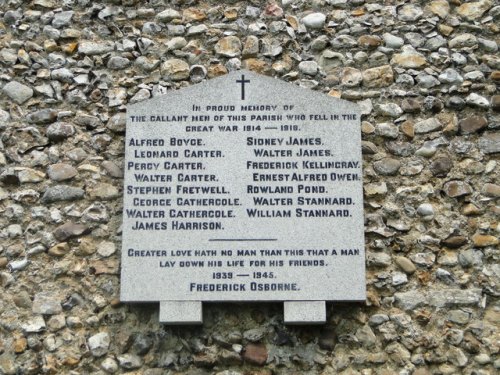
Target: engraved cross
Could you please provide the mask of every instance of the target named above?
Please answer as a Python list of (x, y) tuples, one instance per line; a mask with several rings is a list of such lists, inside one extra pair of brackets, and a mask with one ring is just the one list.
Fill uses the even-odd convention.
[(250, 83), (250, 80), (245, 80), (245, 75), (244, 77), (243, 73), (240, 80), (236, 80), (237, 83), (241, 83), (241, 99), (244, 100), (245, 100), (245, 83)]

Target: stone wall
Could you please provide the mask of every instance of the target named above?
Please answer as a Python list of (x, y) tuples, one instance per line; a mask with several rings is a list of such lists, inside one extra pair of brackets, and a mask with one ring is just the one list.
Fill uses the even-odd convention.
[[(500, 369), (498, 330), (500, 307), (498, 302), (499, 260), (500, 135), (499, 108), (500, 57), (498, 50), (500, 10), (499, 1), (289, 0), (274, 3), (265, 1), (129, 0), (0, 0), (0, 326), (0, 374), (109, 374), (133, 371), (138, 374), (261, 374), (495, 374)], [(119, 281), (125, 106), (241, 68), (277, 77), (303, 87), (357, 102), (362, 108), (368, 297), (365, 304), (328, 304), (328, 324), (320, 327), (284, 327), (281, 304), (206, 304), (204, 327), (166, 327), (159, 324), (157, 305), (124, 305), (119, 302)]]

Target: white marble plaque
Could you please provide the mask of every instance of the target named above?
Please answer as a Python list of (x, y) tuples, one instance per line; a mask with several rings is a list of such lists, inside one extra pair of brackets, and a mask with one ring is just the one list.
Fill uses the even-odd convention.
[[(201, 301), (363, 301), (366, 297), (363, 216), (362, 169), (359, 109), (355, 104), (285, 82), (246, 71), (239, 71), (129, 106), (127, 112), (121, 286), (121, 300), (132, 302), (160, 301), (165, 306), (182, 306), (179, 311), (195, 306), (188, 322), (201, 315)], [(179, 323), (183, 318), (164, 313), (168, 321)], [(288, 315), (296, 321), (301, 312), (294, 315), (292, 303)], [(177, 303), (192, 300), (193, 305)]]

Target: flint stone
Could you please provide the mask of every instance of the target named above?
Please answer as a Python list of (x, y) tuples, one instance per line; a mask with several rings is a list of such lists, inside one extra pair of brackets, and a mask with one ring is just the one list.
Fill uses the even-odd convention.
[(9, 112), (8, 112), (4, 110), (0, 109), (0, 130), (6, 127), (7, 124), (11, 117)]
[(466, 103), (470, 105), (485, 109), (489, 108), (490, 104), (488, 100), (484, 97), (475, 93), (470, 93), (466, 98)]
[(263, 344), (250, 344), (245, 347), (242, 357), (245, 361), (251, 364), (263, 366), (267, 362), (268, 356), (267, 347)]
[(46, 133), (48, 138), (53, 141), (61, 141), (73, 135), (75, 132), (74, 126), (72, 124), (65, 122), (57, 122), (52, 124), (47, 128)]
[(257, 36), (251, 35), (246, 38), (243, 49), (242, 54), (243, 58), (253, 57), (257, 56), (259, 51), (259, 40)]
[(446, 194), (450, 197), (454, 198), (461, 197), (463, 196), (472, 194), (473, 190), (469, 184), (463, 181), (450, 181), (445, 184), (443, 188)]
[(318, 64), (314, 61), (303, 61), (299, 63), (298, 67), (301, 72), (308, 75), (312, 76), (316, 75), (316, 74), (318, 70)]
[(108, 61), (107, 65), (108, 69), (116, 70), (120, 70), (125, 68), (129, 66), (130, 64), (131, 63), (129, 59), (119, 56), (112, 56)]
[(457, 289), (432, 290), (427, 292), (417, 291), (413, 291), (398, 293), (394, 294), (396, 305), (403, 309), (403, 310), (410, 311), (422, 306), (428, 305), (436, 307), (449, 307), (465, 305), (472, 305), (477, 304), (480, 302), (482, 295), (482, 290), (478, 288), (472, 288), (467, 290)]
[(104, 42), (100, 43), (89, 41), (83, 41), (79, 43), (78, 51), (85, 55), (98, 55), (107, 53), (113, 51), (115, 47), (115, 42)]
[(314, 29), (321, 29), (324, 25), (326, 20), (326, 16), (324, 14), (320, 13), (312, 13), (302, 18), (302, 22), (307, 28)]
[(331, 41), (331, 46), (336, 49), (345, 48), (349, 48), (356, 47), (357, 45), (357, 40), (352, 37), (348, 35), (340, 35), (336, 37)]
[(416, 134), (423, 134), (439, 130), (442, 128), (442, 123), (441, 125), (440, 121), (435, 118), (431, 118), (424, 120), (420, 121), (415, 124), (414, 129)]
[(189, 78), (190, 70), (188, 63), (180, 59), (171, 59), (163, 63), (161, 68), (163, 73), (165, 77), (173, 81), (177, 81), (184, 80)]
[(431, 88), (440, 85), (440, 81), (438, 79), (431, 75), (424, 73), (420, 73), (416, 78), (418, 85), (424, 88)]
[(385, 267), (390, 265), (391, 261), (390, 257), (388, 254), (384, 253), (372, 253), (367, 255), (367, 264), (370, 266)]
[(64, 12), (56, 13), (52, 21), (52, 26), (58, 29), (68, 25), (70, 23), (74, 13), (73, 11), (62, 11)]
[(117, 188), (114, 186), (110, 184), (104, 183), (99, 183), (89, 191), (89, 194), (92, 199), (96, 199), (107, 200), (115, 198), (119, 196), (119, 192)]
[(111, 177), (116, 178), (122, 178), (124, 173), (123, 171), (115, 162), (106, 160), (102, 162), (102, 166)]
[(165, 44), (168, 50), (174, 50), (181, 49), (187, 45), (187, 41), (185, 38), (181, 37), (175, 37), (166, 42)]
[(484, 1), (472, 2), (468, 2), (463, 4), (458, 7), (456, 11), (461, 17), (467, 19), (465, 20), (472, 21), (477, 20), (482, 17), (485, 12), (492, 7), (493, 3), (489, 0), (482, 0)]
[(21, 11), (17, 10), (9, 10), (7, 11), (6, 11), (3, 17), (4, 22), (8, 25), (12, 25), (14, 24), (23, 17), (23, 15)]
[(358, 38), (358, 45), (363, 48), (368, 49), (373, 49), (381, 45), (382, 41), (380, 37), (372, 35), (362, 35), (362, 36)]
[(137, 92), (129, 101), (130, 104), (132, 104), (143, 101), (150, 98), (151, 96), (151, 92), (147, 89), (141, 89), (137, 91)]
[(143, 363), (142, 359), (138, 356), (134, 354), (124, 354), (117, 357), (120, 367), (121, 367), (126, 370), (132, 370), (137, 369), (141, 367)]
[(472, 34), (468, 33), (464, 33), (464, 34), (459, 35), (449, 41), (448, 44), (449, 48), (455, 49), (454, 48), (458, 49), (477, 46), (478, 42), (476, 37)]
[(20, 105), (22, 104), (32, 97), (34, 93), (30, 87), (20, 83), (16, 81), (11, 81), (5, 85), (2, 89), (3, 93)]
[(207, 32), (208, 28), (206, 25), (202, 24), (198, 25), (195, 25), (188, 28), (187, 34), (188, 36), (199, 35)]
[(448, 83), (459, 84), (463, 82), (463, 79), (458, 73), (455, 69), (447, 68), (441, 73), (438, 77), (439, 80), (444, 83)]
[(373, 331), (368, 324), (363, 326), (357, 330), (355, 335), (358, 340), (364, 347), (369, 348), (373, 347), (376, 343), (377, 339)]
[(104, 355), (108, 352), (110, 344), (110, 338), (108, 333), (104, 332), (97, 333), (99, 334), (94, 335), (88, 339), (88, 345), (91, 352), (94, 357), (100, 357)]
[(422, 17), (423, 13), (422, 9), (418, 6), (411, 4), (406, 4), (399, 8), (398, 13), (398, 19), (405, 22), (413, 22), (418, 20), (418, 19)]
[(469, 250), (464, 250), (459, 253), (458, 258), (459, 263), (463, 268), (476, 267), (481, 267), (483, 264), (482, 257), (483, 259), (483, 254), (480, 250), (472, 249), (467, 249)]
[(361, 72), (357, 69), (349, 67), (347, 67), (342, 70), (341, 83), (344, 86), (348, 87), (352, 87), (359, 86), (363, 80), (363, 76)]
[(487, 119), (485, 117), (481, 116), (476, 116), (475, 115), (462, 119), (459, 123), (459, 128), (461, 133), (464, 134), (471, 134), (479, 131), (487, 127), (488, 123)]
[(403, 48), (403, 52), (399, 54), (395, 54), (390, 62), (404, 68), (414, 68), (416, 69), (421, 68), (427, 64), (425, 56), (415, 51), (412, 47), (407, 46)]
[(28, 122), (38, 124), (46, 124), (51, 123), (57, 120), (57, 111), (50, 109), (43, 109), (38, 111), (30, 113), (26, 118)]
[(215, 52), (220, 55), (228, 57), (236, 57), (241, 55), (241, 50), (242, 46), (239, 38), (235, 36), (228, 36), (219, 40), (215, 46)]
[(40, 292), (35, 295), (32, 307), (32, 312), (35, 314), (49, 315), (53, 315), (58, 314), (62, 312), (62, 308), (60, 303), (59, 298), (56, 294), (49, 292)]
[(94, 116), (86, 115), (85, 113), (74, 118), (74, 123), (78, 125), (83, 126), (90, 129), (94, 129), (102, 125), (102, 123), (100, 119)]
[(381, 136), (385, 138), (395, 139), (398, 137), (399, 131), (397, 126), (390, 123), (378, 123), (375, 130), (376, 134)]
[(74, 167), (68, 164), (62, 163), (58, 163), (49, 166), (47, 172), (50, 179), (54, 181), (61, 181), (68, 180), (76, 176), (78, 172)]
[(442, 245), (443, 245), (449, 248), (458, 248), (466, 244), (467, 242), (467, 238), (463, 236), (457, 235), (451, 235), (442, 241)]
[(493, 95), (491, 99), (491, 107), (494, 111), (499, 112), (500, 112), (500, 95)]
[(257, 328), (248, 330), (243, 333), (243, 337), (247, 340), (251, 342), (257, 342), (263, 339), (266, 334), (266, 329), (261, 327), (262, 328)]
[(71, 201), (81, 199), (84, 197), (84, 190), (79, 188), (63, 185), (53, 186), (48, 188), (44, 194), (42, 198), (42, 203), (51, 203), (61, 201)]
[(401, 106), (402, 110), (407, 113), (416, 113), (420, 112), (422, 105), (422, 104), (419, 100), (412, 98), (406, 98), (402, 100)]
[(394, 78), (393, 71), (390, 65), (385, 65), (383, 66), (377, 67), (369, 69), (363, 71), (363, 86), (370, 88), (374, 88), (385, 87), (390, 85), (394, 82)]
[(403, 111), (400, 106), (394, 103), (389, 103), (385, 104), (379, 104), (375, 106), (377, 113), (383, 116), (387, 116), (396, 118), (402, 115)]
[(475, 246), (480, 248), (485, 247), (498, 245), (500, 241), (499, 240), (498, 238), (492, 235), (484, 235), (477, 233), (472, 236), (472, 240)]
[(471, 305), (478, 304), (481, 300), (482, 294), (482, 290), (479, 288), (471, 288), (464, 290), (460, 289), (456, 289), (436, 290), (428, 292), (428, 304), (435, 307), (450, 307), (460, 305)]
[(121, 112), (112, 116), (108, 121), (106, 125), (107, 128), (116, 133), (120, 133), (125, 132), (126, 126), (126, 113), (122, 112)]
[(417, 209), (417, 214), (420, 216), (430, 216), (434, 215), (434, 210), (432, 205), (428, 203), (422, 203)]
[(411, 260), (407, 258), (402, 256), (399, 256), (395, 258), (395, 262), (405, 273), (410, 274), (414, 273), (416, 271), (416, 267)]
[(100, 243), (97, 249), (97, 253), (103, 257), (108, 257), (115, 253), (116, 251), (116, 247), (114, 243), (109, 241), (102, 241), (104, 242)]
[(381, 175), (396, 175), (399, 170), (401, 166), (401, 162), (399, 160), (390, 158), (384, 158), (384, 159), (377, 161), (373, 163), (373, 167), (376, 172)]
[(379, 195), (383, 195), (387, 194), (387, 186), (385, 182), (383, 182), (379, 183), (365, 184), (364, 188), (365, 194), (369, 197)]
[(487, 154), (500, 153), (500, 133), (489, 133), (480, 138), (478, 144), (479, 148), (483, 153)]
[(487, 183), (485, 184), (484, 184), (481, 190), (481, 193), (485, 196), (489, 197), (496, 198), (500, 197), (500, 185), (495, 184), (491, 183)]
[(488, 52), (494, 53), (498, 52), (498, 46), (497, 42), (493, 40), (489, 40), (481, 38), (478, 38), (478, 43), (480, 47), (484, 50)]
[(377, 326), (386, 322), (389, 321), (389, 316), (385, 314), (375, 314), (371, 316), (369, 320), (369, 324), (373, 326)]
[(449, 173), (453, 166), (452, 160), (448, 157), (443, 156), (435, 159), (432, 163), (430, 167), (430, 169), (433, 175), (439, 177), (444, 177)]
[(48, 254), (55, 257), (62, 257), (66, 255), (70, 250), (70, 245), (66, 242), (56, 244), (48, 249)]
[(53, 233), (55, 238), (59, 241), (65, 241), (69, 239), (90, 233), (90, 228), (89, 228), (83, 224), (68, 222), (56, 228)]
[(450, 9), (450, 6), (447, 0), (435, 0), (435, 1), (431, 1), (425, 8), (425, 10), (427, 10), (443, 19), (447, 17), (449, 13)]
[(389, 33), (384, 33), (383, 36), (384, 43), (386, 47), (396, 49), (402, 47), (404, 44), (404, 39), (401, 38)]
[(148, 72), (155, 70), (160, 64), (160, 60), (149, 57), (144, 56), (140, 56), (135, 60), (134, 64), (141, 69), (147, 72)]
[(394, 295), (396, 305), (406, 311), (413, 310), (426, 304), (426, 297), (423, 292), (417, 291), (410, 291), (406, 292), (396, 293)]
[[(101, 363), (101, 368), (106, 372), (111, 374), (117, 372), (119, 368), (117, 363), (116, 362), (113, 358), (107, 357)], [(153, 373), (149, 375), (156, 375), (158, 374)], [(162, 375), (161, 373), (157, 375)], [(143, 374), (146, 375), (146, 372)]]
[(181, 13), (173, 9), (166, 9), (156, 15), (156, 19), (160, 22), (168, 22), (174, 19), (178, 19), (182, 18), (182, 17)]
[(18, 57), (17, 53), (15, 49), (5, 48), (4, 48), (0, 50), (0, 62), (1, 62), (7, 65), (13, 65), (17, 62), (18, 58)]

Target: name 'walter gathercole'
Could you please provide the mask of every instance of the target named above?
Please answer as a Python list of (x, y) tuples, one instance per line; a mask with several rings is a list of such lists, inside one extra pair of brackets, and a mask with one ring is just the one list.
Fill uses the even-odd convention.
[(252, 282), (248, 284), (242, 283), (189, 283), (189, 292), (229, 292), (234, 291), (238, 292), (253, 291), (299, 291), (300, 289), (296, 283), (262, 283)]

